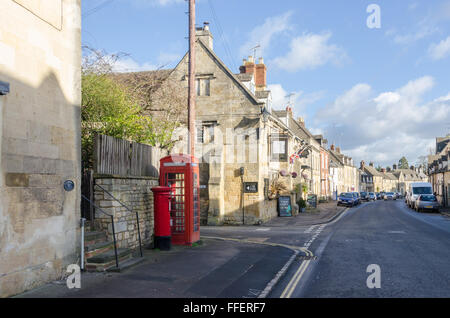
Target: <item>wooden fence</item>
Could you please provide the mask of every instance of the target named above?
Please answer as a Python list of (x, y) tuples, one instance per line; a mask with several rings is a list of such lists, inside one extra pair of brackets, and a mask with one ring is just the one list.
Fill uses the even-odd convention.
[(94, 149), (94, 172), (98, 174), (103, 174), (136, 177), (159, 177), (159, 160), (168, 154), (167, 151), (151, 146), (103, 135), (98, 134), (95, 138)]

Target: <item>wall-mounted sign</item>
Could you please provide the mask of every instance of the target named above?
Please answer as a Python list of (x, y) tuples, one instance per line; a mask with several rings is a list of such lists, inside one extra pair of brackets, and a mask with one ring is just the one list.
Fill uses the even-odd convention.
[(245, 182), (244, 185), (244, 193), (257, 193), (258, 191), (258, 182)]
[(66, 180), (64, 183), (64, 187), (65, 191), (69, 191), (68, 192), (73, 190), (75, 185), (74, 186), (74, 182), (71, 180)]
[(292, 212), (291, 197), (289, 196), (280, 196), (278, 199), (278, 209), (279, 217), (290, 217), (292, 216)]

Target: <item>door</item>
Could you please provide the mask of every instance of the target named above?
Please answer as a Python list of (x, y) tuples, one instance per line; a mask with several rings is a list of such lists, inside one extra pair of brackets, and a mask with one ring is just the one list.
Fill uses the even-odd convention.
[(170, 206), (171, 226), (171, 232), (176, 235), (183, 235), (186, 231), (185, 216), (186, 212), (185, 191), (185, 177), (184, 173), (175, 172), (171, 173), (170, 172), (165, 174), (166, 186), (173, 188), (172, 189), (172, 197)]

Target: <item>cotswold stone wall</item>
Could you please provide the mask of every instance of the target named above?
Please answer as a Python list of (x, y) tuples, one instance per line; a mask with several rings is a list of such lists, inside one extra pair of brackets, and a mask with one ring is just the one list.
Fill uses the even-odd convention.
[[(95, 176), (95, 182), (94, 191), (95, 204), (105, 212), (114, 216), (114, 222), (117, 244), (118, 248), (137, 248), (139, 242), (137, 221), (135, 212), (138, 212), (139, 218), (139, 227), (143, 244), (147, 244), (151, 243), (154, 229), (154, 205), (152, 188), (158, 186), (158, 179), (149, 177), (133, 178), (107, 176)], [(98, 230), (103, 231), (107, 234), (109, 240), (113, 241), (112, 225), (111, 218), (96, 209), (95, 214), (95, 225)], [(112, 195), (133, 211), (133, 214), (115, 200), (104, 190), (108, 191)]]

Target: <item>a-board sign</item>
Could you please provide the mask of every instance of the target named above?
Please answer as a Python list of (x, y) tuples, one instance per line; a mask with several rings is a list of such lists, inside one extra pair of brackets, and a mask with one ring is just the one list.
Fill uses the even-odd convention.
[(307, 200), (308, 205), (315, 208), (317, 207), (317, 195), (308, 195)]
[(291, 197), (289, 196), (280, 196), (278, 199), (278, 213), (279, 217), (291, 217), (292, 215), (292, 210)]
[(244, 185), (244, 193), (257, 193), (258, 191), (258, 182), (245, 182)]

